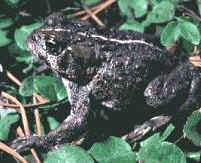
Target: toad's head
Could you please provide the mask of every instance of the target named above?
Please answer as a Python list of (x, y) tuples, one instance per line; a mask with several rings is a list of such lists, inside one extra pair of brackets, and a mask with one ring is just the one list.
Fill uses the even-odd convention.
[(57, 72), (62, 76), (68, 79), (76, 82), (83, 83), (89, 82), (97, 71), (98, 62), (99, 58), (98, 54), (99, 54), (97, 45), (94, 47), (93, 43), (88, 43), (87, 40), (88, 38), (87, 33), (89, 34), (96, 33), (96, 29), (90, 24), (85, 22), (75, 21), (70, 22), (64, 19), (64, 16), (60, 13), (56, 13), (49, 16), (46, 20), (44, 25), (38, 29), (33, 32), (29, 37), (27, 41), (28, 47), (33, 54), (39, 58), (45, 61), (49, 67), (53, 70)]

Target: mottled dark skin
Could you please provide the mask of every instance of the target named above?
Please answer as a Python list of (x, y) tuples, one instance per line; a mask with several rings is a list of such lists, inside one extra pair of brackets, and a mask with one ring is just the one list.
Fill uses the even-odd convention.
[(152, 80), (148, 85), (144, 93), (144, 94), (146, 98), (146, 103), (156, 108), (160, 108), (160, 107), (165, 106), (176, 105), (174, 104), (179, 103), (182, 104), (178, 106), (176, 111), (174, 112), (181, 111), (179, 112), (184, 111), (182, 112), (188, 111), (192, 109), (198, 108), (200, 106), (201, 94), (200, 92), (201, 88), (201, 73), (200, 68), (194, 66), (193, 64), (186, 60), (178, 65), (179, 66), (176, 66), (174, 70), (168, 74), (161, 75)]
[[(160, 106), (167, 105), (174, 101), (180, 95), (185, 94), (181, 110), (187, 106), (196, 106), (200, 104), (198, 101), (198, 92), (200, 92), (200, 82), (201, 74), (199, 69), (195, 67), (187, 61), (174, 68), (178, 61), (167, 55), (166, 51), (153, 44), (150, 38), (136, 32), (128, 31), (118, 31), (113, 29), (109, 30), (100, 30), (85, 22), (69, 22), (63, 19), (62, 14), (56, 13), (47, 18), (45, 25), (33, 32), (27, 41), (30, 51), (35, 55), (46, 62), (52, 70), (57, 72), (61, 76), (68, 93), (68, 98), (71, 105), (71, 113), (58, 128), (50, 132), (44, 136), (31, 136), (26, 138), (23, 145), (19, 140), (15, 142), (16, 150), (29, 146), (45, 147), (52, 146), (77, 139), (80, 135), (88, 130), (96, 118), (96, 114), (100, 112), (97, 108), (101, 108), (104, 111), (109, 110), (113, 112), (125, 112), (130, 111), (127, 109), (136, 110), (140, 108), (135, 107), (139, 101), (136, 100), (140, 98), (142, 102), (146, 101), (148, 106), (155, 108), (160, 108)], [(110, 118), (104, 112), (104, 119)]]

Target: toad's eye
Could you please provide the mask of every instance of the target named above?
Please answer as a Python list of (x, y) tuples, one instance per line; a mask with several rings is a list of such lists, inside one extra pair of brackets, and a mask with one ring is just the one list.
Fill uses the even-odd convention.
[(50, 54), (53, 55), (57, 56), (58, 55), (62, 52), (63, 49), (61, 44), (58, 43), (53, 40), (50, 40), (46, 41), (45, 45), (46, 43), (46, 47)]

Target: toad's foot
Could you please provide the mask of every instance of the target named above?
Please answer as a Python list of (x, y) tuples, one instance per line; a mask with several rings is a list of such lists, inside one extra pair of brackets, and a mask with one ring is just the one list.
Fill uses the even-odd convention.
[(136, 141), (142, 139), (148, 132), (152, 130), (153, 131), (154, 131), (168, 123), (171, 119), (171, 116), (156, 116), (158, 117), (154, 117), (147, 121), (146, 121), (141, 125), (136, 126), (134, 130), (128, 134), (124, 136), (125, 139), (129, 141)]
[(19, 152), (23, 151), (31, 147), (37, 146), (38, 147), (39, 147), (42, 141), (43, 137), (36, 135), (31, 135), (29, 136), (19, 137), (13, 141), (12, 141), (10, 145), (12, 149), (13, 148), (15, 151)]
[(66, 118), (55, 130), (50, 131), (47, 135), (43, 136), (32, 135), (30, 136), (22, 137), (18, 138), (11, 143), (11, 147), (15, 149), (17, 151), (23, 151), (28, 148), (34, 147), (39, 148), (41, 148), (45, 150), (50, 150), (54, 148), (55, 146), (69, 142), (73, 142), (72, 141), (77, 139), (85, 130), (86, 132), (87, 120), (87, 112), (81, 112), (83, 113), (78, 113), (75, 115), (71, 115)]

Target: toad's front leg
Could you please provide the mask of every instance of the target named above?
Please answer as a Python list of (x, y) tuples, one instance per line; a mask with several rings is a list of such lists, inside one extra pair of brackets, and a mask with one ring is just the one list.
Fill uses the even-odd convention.
[(46, 149), (46, 150), (50, 149), (56, 145), (58, 145), (66, 142), (70, 142), (78, 138), (82, 135), (81, 134), (85, 132), (88, 125), (88, 121), (89, 113), (88, 107), (84, 107), (80, 109), (79, 110), (79, 111), (72, 113), (54, 130), (50, 131), (47, 135), (43, 136), (31, 135), (32, 136), (21, 137), (15, 140), (11, 143), (11, 147), (15, 149), (17, 151), (24, 151), (26, 147), (27, 148), (33, 147)]

